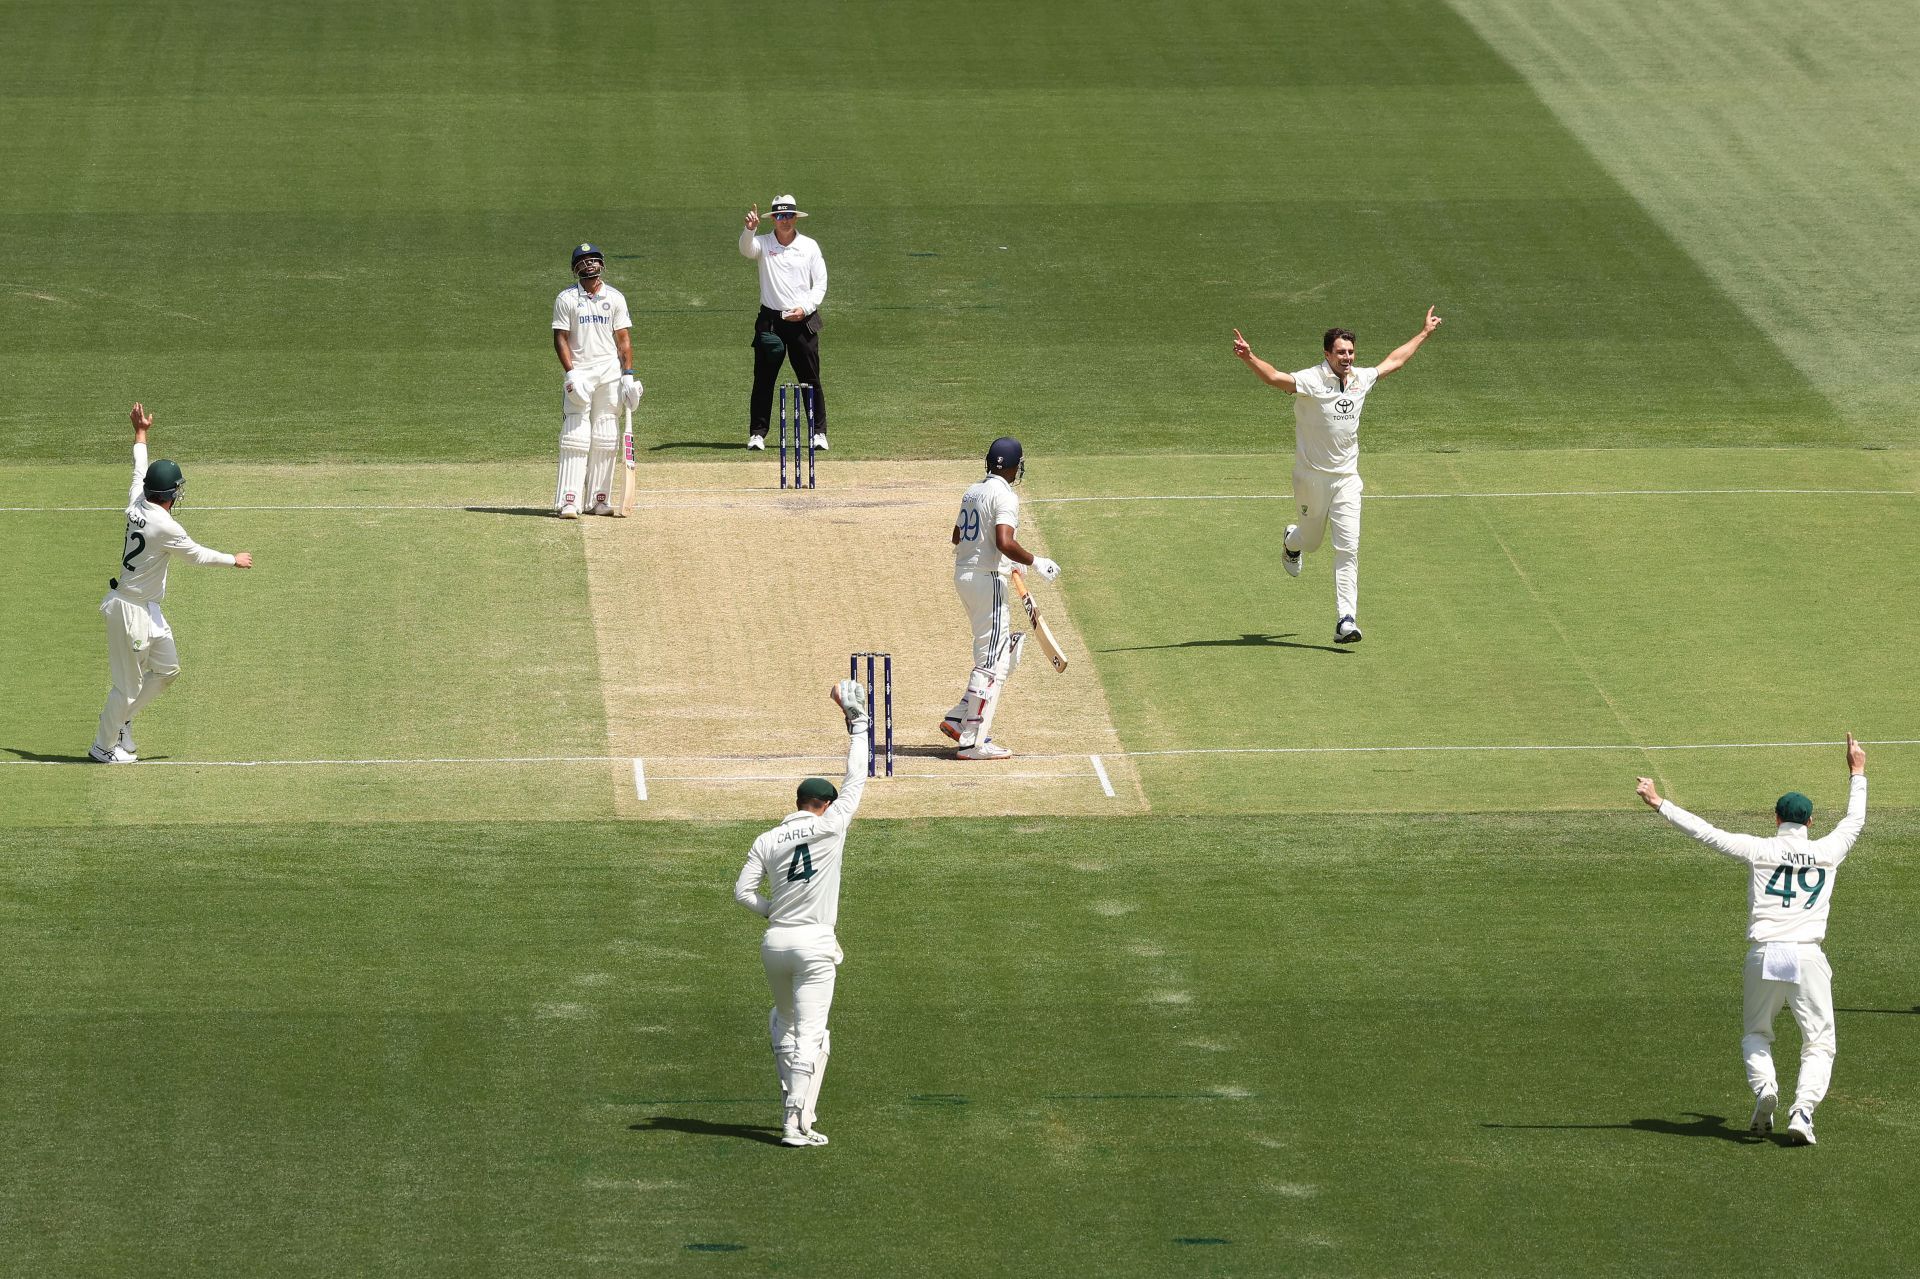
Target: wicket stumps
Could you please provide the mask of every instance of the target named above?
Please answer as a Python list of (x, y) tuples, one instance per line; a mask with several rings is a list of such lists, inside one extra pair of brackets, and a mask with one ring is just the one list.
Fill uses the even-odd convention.
[[(811, 384), (794, 382), (781, 384), (779, 388), (779, 412), (780, 488), (789, 488), (787, 475), (789, 404), (791, 398), (793, 433), (793, 488), (816, 488), (816, 450), (813, 445), (815, 419), (814, 389)], [(805, 484), (802, 483), (802, 446), (806, 457)]]
[[(857, 652), (850, 657), (850, 679), (860, 681), (859, 666), (862, 658), (866, 661), (865, 683), (869, 712), (868, 740), (869, 748), (868, 777), (878, 776), (881, 759), (879, 748), (881, 716), (884, 709), (884, 776), (893, 777), (895, 769), (895, 756), (893, 714), (893, 669), (891, 653)], [(876, 659), (880, 662), (883, 684), (876, 688)], [(884, 701), (876, 699), (876, 692), (883, 693)]]

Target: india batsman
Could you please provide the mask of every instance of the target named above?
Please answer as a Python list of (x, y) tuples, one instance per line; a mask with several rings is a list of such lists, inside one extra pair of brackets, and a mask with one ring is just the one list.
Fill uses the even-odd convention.
[(563, 416), (554, 507), (561, 519), (573, 519), (584, 513), (614, 515), (611, 494), (616, 464), (621, 461), (620, 409), (637, 407), (644, 388), (634, 376), (628, 305), (623, 293), (603, 281), (604, 259), (599, 247), (584, 242), (573, 249), (571, 263), (577, 282), (556, 295), (552, 322), (554, 350), (565, 373), (562, 402)]

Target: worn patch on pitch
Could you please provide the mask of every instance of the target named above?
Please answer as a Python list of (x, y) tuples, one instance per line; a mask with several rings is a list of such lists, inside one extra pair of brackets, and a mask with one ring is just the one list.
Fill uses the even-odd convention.
[[(1032, 643), (997, 712), (993, 736), (1017, 752), (1005, 762), (959, 762), (937, 725), (963, 692), (972, 659), (967, 616), (953, 588), (950, 530), (960, 496), (980, 471), (975, 463), (830, 462), (822, 457), (820, 489), (781, 492), (773, 465), (657, 464), (641, 468), (641, 496), (633, 518), (583, 521), (611, 754), (641, 760), (638, 771), (615, 770), (620, 813), (635, 817), (777, 818), (791, 809), (793, 785), (807, 774), (839, 780), (846, 750), (843, 721), (827, 695), (855, 650), (893, 653), (896, 777), (871, 781), (861, 812), (876, 816), (1121, 813), (1146, 810), (1138, 776), (1121, 749), (1106, 698), (1058, 585), (1034, 584), (1041, 608), (1070, 662), (1060, 675)], [(1024, 546), (1044, 551), (1044, 531), (1027, 505), (1019, 533)], [(1100, 756), (1112, 796), (1090, 756)]]

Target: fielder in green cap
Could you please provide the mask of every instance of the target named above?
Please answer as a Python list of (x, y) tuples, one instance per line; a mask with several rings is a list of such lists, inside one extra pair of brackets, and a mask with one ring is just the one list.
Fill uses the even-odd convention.
[(1783, 1006), (1790, 1007), (1803, 1039), (1801, 1066), (1787, 1124), (1788, 1144), (1814, 1145), (1813, 1113), (1828, 1089), (1837, 1046), (1831, 988), (1831, 969), (1822, 947), (1839, 868), (1862, 831), (1866, 815), (1865, 751), (1849, 732), (1845, 744), (1850, 789), (1847, 813), (1826, 837), (1811, 837), (1812, 801), (1797, 791), (1782, 795), (1775, 805), (1776, 835), (1767, 837), (1728, 833), (1661, 797), (1652, 778), (1638, 778), (1638, 796), (1678, 827), (1721, 854), (1749, 864), (1750, 947), (1744, 967), (1744, 1033), (1741, 1046), (1748, 1082), (1756, 1098), (1749, 1129), (1762, 1136), (1771, 1132), (1780, 1091), (1771, 1051), (1774, 1021)]
[[(782, 1144), (795, 1147), (826, 1145), (828, 1137), (816, 1127), (817, 1104), (830, 1050), (828, 1020), (838, 967), (844, 956), (835, 934), (843, 849), (868, 776), (868, 711), (863, 687), (849, 678), (833, 687), (829, 696), (842, 711), (848, 733), (845, 777), (839, 789), (823, 777), (808, 777), (796, 787), (796, 811), (754, 841), (733, 889), (736, 900), (769, 922), (761, 944), (762, 963), (773, 998), (769, 1034), (782, 1096)], [(770, 896), (760, 893), (763, 882), (769, 886)]]
[(184, 490), (185, 478), (179, 465), (168, 458), (147, 462), (147, 441), (154, 417), (136, 402), (129, 415), (134, 429), (133, 468), (120, 566), (99, 609), (106, 622), (112, 683), (88, 755), (92, 762), (129, 765), (139, 759), (131, 731), (131, 720), (178, 676), (180, 667), (174, 636), (160, 606), (166, 595), (169, 559), (176, 556), (196, 565), (253, 566), (250, 552), (228, 554), (198, 545), (174, 517), (173, 510)]

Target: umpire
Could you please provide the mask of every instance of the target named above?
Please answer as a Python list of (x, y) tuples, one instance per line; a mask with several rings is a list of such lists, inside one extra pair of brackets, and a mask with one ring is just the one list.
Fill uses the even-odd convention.
[(775, 386), (784, 360), (790, 361), (795, 379), (813, 386), (813, 448), (828, 449), (826, 403), (820, 378), (819, 339), (822, 321), (819, 311), (826, 294), (828, 279), (826, 264), (817, 242), (797, 231), (797, 219), (809, 216), (798, 209), (793, 195), (787, 193), (771, 201), (770, 212), (775, 228), (772, 234), (756, 235), (760, 220), (756, 203), (745, 217), (739, 241), (740, 254), (758, 263), (760, 303), (753, 330), (754, 380), (750, 401), (750, 431), (747, 448), (761, 450), (769, 428)]

